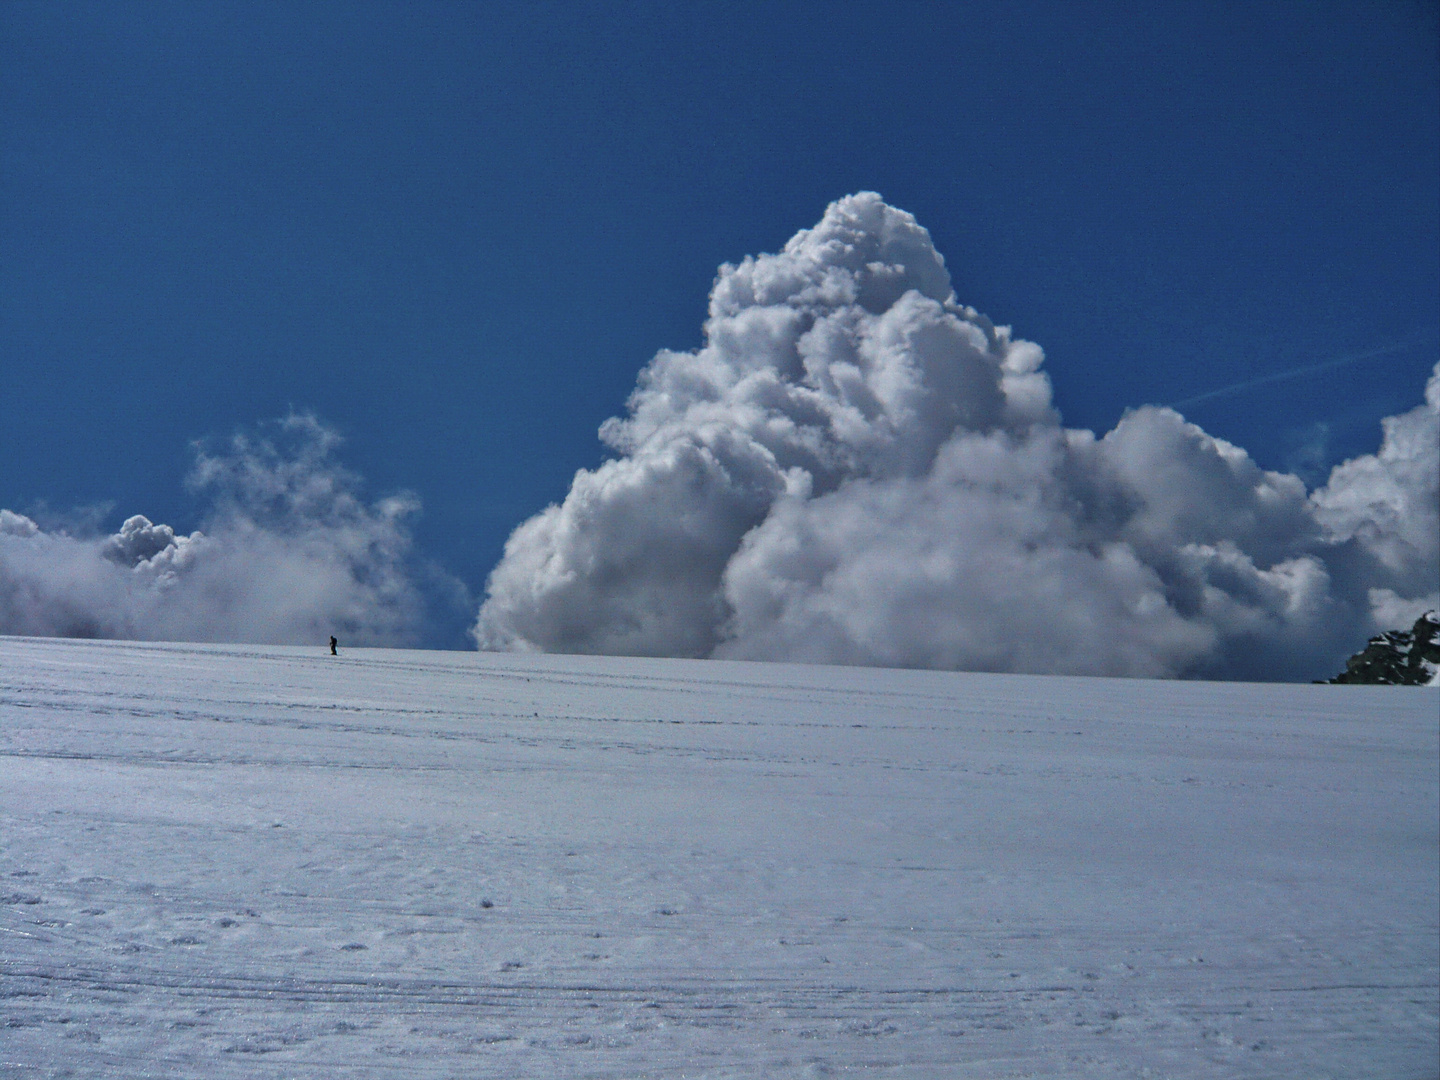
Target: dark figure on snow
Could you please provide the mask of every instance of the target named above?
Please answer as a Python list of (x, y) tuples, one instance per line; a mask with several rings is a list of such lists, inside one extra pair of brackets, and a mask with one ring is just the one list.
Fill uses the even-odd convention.
[(336, 637), (332, 635), (330, 638), (330, 648), (332, 656), (338, 655), (337, 647), (338, 645), (338, 641)]

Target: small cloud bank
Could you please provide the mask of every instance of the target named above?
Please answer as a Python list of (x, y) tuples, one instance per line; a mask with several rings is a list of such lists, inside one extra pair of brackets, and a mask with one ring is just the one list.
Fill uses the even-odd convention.
[(427, 605), (417, 581), (436, 573), (415, 565), (408, 521), (419, 509), (418, 499), (406, 493), (369, 504), (360, 499), (360, 481), (333, 458), (340, 436), (311, 415), (292, 415), (253, 434), (238, 434), (219, 450), (199, 448), (188, 485), (213, 499), (213, 509), (202, 530), (186, 535), (138, 515), (128, 518), (114, 535), (88, 538), (42, 529), (28, 517), (0, 508), (0, 634), (290, 644), (325, 642), (333, 632), (346, 644), (407, 645), (418, 642)]
[(1139, 407), (1103, 436), (1062, 426), (1038, 348), (957, 301), (943, 260), (915, 218), (864, 192), (832, 203), (819, 225), (796, 235), (781, 252), (722, 266), (712, 291), (703, 347), (691, 352), (661, 351), (641, 373), (624, 417), (608, 420), (599, 433), (617, 457), (576, 475), (567, 497), (516, 528), (494, 572), (473, 633), (481, 648), (754, 659), (974, 670), (1163, 677), (1296, 679), (1326, 676), (1368, 635), (1440, 602), (1440, 364), (1429, 381), (1423, 406), (1385, 421), (1380, 452), (1345, 463), (1313, 494), (1297, 476), (1263, 470), (1240, 448), (1213, 437), (1169, 407)]

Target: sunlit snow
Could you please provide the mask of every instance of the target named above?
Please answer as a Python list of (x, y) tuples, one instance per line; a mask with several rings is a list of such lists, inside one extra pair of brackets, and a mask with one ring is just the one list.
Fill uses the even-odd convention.
[(368, 1077), (1293, 1077), (1426, 1077), (1437, 1063), (1439, 695), (1432, 689), (1182, 683), (912, 672), (692, 661), (349, 650), (0, 639), (0, 1076), (275, 1078)]

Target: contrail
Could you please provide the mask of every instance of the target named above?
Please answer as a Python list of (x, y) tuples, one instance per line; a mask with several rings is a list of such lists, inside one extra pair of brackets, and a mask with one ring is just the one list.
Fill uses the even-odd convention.
[(1170, 403), (1168, 407), (1178, 409), (1236, 393), (1259, 386), (1287, 380), (1322, 371), (1334, 369), (1359, 362), (1406, 351), (1419, 343), (1418, 339), (1414, 338), (1403, 342), (1395, 343), (1360, 352), (1348, 354), (1329, 360), (1251, 379)]

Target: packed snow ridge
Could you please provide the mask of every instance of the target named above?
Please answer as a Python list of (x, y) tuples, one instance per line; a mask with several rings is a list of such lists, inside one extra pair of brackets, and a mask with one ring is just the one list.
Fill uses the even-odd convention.
[(0, 637), (0, 1076), (13, 1077), (393, 1078), (398, 1077), (778, 1078), (861, 1075), (922, 1080), (1014, 1077), (1335, 1078), (1433, 1076), (1440, 1016), (1438, 692), (1427, 688), (1138, 681), (625, 658), (148, 644)]

